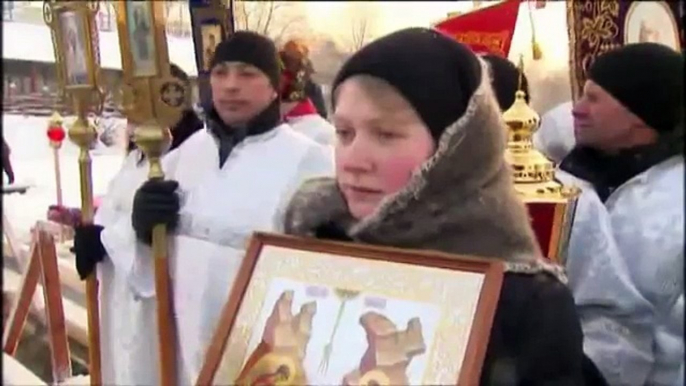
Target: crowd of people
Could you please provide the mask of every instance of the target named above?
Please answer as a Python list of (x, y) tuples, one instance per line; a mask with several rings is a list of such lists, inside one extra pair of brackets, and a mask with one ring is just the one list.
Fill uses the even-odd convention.
[[(476, 55), (470, 48), (429, 28), (408, 28), (374, 40), (345, 60), (332, 85), (332, 111), (328, 115), (312, 81), (306, 46), (294, 40), (279, 50), (268, 37), (240, 30), (217, 45), (210, 67), (211, 105), (200, 119), (191, 107), (171, 130), (174, 141), (162, 159), (166, 180), (146, 180), (148, 162), (134, 144), (97, 211), (94, 225), (74, 223), (76, 266), (82, 279), (97, 270), (100, 286), (103, 381), (108, 384), (159, 385), (154, 281), (150, 246), (153, 226), (164, 223), (175, 241), (170, 264), (178, 340), (178, 379), (181, 384), (194, 383), (253, 231), (264, 231), (346, 242), (438, 251), (504, 261), (506, 270), (481, 374), (481, 385), (682, 385), (684, 373), (684, 258), (683, 55), (657, 43), (632, 43), (601, 55), (593, 63), (581, 97), (544, 114), (535, 144), (559, 165), (557, 179), (581, 188), (564, 268), (545, 259), (532, 230), (527, 209), (515, 191), (511, 170), (504, 157), (507, 130), (501, 114), (513, 104), (520, 71), (505, 58)], [(177, 68), (174, 75), (187, 82), (187, 77)], [(536, 93), (523, 82), (523, 91)]]

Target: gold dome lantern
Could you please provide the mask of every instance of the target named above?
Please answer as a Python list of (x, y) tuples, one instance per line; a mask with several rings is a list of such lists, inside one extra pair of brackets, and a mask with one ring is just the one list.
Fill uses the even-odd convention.
[(520, 74), (519, 85), (513, 105), (503, 113), (503, 118), (508, 127), (506, 159), (513, 169), (514, 175), (515, 189), (527, 205), (534, 230), (544, 255), (555, 262), (564, 263), (573, 219), (579, 194), (579, 188), (566, 186), (555, 179), (555, 164), (533, 147), (533, 135), (540, 125), (540, 116), (525, 102), (526, 94), (521, 88), (523, 69), (523, 60), (520, 56), (519, 68)]

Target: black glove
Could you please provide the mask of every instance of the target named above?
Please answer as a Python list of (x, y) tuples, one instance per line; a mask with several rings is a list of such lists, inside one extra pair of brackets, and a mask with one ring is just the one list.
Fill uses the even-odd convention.
[(103, 226), (87, 224), (89, 225), (81, 225), (74, 228), (74, 246), (71, 250), (76, 256), (76, 269), (82, 281), (84, 280), (94, 271), (96, 264), (102, 261), (106, 255), (106, 251), (100, 239), (100, 235), (103, 229)]
[(174, 230), (178, 222), (178, 214), (180, 207), (179, 197), (176, 192), (178, 186), (178, 182), (171, 180), (148, 180), (139, 188), (135, 194), (133, 202), (132, 225), (138, 239), (143, 242), (149, 245), (152, 243), (152, 230), (155, 225), (160, 224), (165, 224), (168, 230)]

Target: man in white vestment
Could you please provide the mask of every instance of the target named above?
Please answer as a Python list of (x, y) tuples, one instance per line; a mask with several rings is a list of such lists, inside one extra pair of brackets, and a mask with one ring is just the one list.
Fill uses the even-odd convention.
[(611, 385), (677, 385), (684, 362), (684, 295), (683, 274), (684, 252), (684, 170), (683, 147), (683, 56), (667, 47), (652, 43), (629, 44), (598, 57), (590, 68), (583, 94), (573, 108), (576, 147), (562, 161), (558, 175), (561, 181), (582, 187), (572, 231), (567, 262), (569, 282), (575, 297), (585, 336), (585, 350)]
[(291, 40), (284, 45), (279, 54), (282, 65), (282, 72), (280, 89), (281, 99), (281, 111), (285, 121), (297, 131), (307, 136), (322, 145), (329, 146), (335, 145), (335, 127), (319, 114), (315, 105), (307, 94), (307, 86), (310, 81), (311, 70), (309, 63), (307, 47), (302, 42)]
[[(50, 207), (48, 215), (49, 219), (75, 227), (74, 246), (76, 269), (82, 279), (87, 277), (97, 268), (99, 285), (101, 350), (103, 381), (107, 384), (155, 384), (157, 375), (151, 355), (156, 355), (157, 345), (157, 335), (147, 330), (155, 323), (155, 301), (149, 281), (139, 279), (148, 273), (139, 269), (148, 266), (137, 263), (142, 259), (150, 259), (149, 247), (136, 242), (135, 236), (131, 230), (131, 215), (134, 193), (147, 179), (149, 165), (144, 155), (129, 138), (126, 157), (120, 170), (111, 180), (107, 191), (95, 213), (94, 224), (80, 224), (80, 210), (55, 206)], [(198, 131), (203, 129), (204, 124), (190, 106), (190, 100), (186, 100), (186, 107), (180, 119), (170, 130), (172, 140), (166, 153), (162, 158), (163, 168), (168, 171), (170, 167), (167, 161), (177, 148)], [(190, 87), (189, 75), (172, 63), (170, 70), (172, 75)], [(129, 124), (126, 131), (129, 137), (133, 134), (134, 126)]]
[(121, 273), (109, 292), (116, 293), (116, 301), (110, 302), (101, 299), (101, 322), (103, 326), (103, 381), (108, 384), (129, 385), (159, 385), (159, 373), (154, 276), (150, 244), (152, 226), (165, 223), (169, 233), (170, 270), (177, 332), (178, 383), (186, 386), (194, 383), (204, 360), (205, 353), (243, 257), (248, 239), (254, 231), (279, 231), (282, 212), (291, 195), (306, 178), (333, 175), (333, 160), (330, 152), (281, 122), (278, 93), (280, 74), (276, 48), (268, 38), (242, 30), (218, 45), (213, 60), (210, 75), (212, 106), (206, 113), (205, 126), (164, 157), (165, 180), (146, 181), (127, 203), (133, 208), (102, 229), (101, 239), (107, 256), (101, 265), (113, 264)]

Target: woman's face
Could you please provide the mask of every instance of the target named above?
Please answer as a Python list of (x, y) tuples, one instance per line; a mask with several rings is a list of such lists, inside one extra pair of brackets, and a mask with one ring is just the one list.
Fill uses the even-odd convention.
[(337, 143), (335, 149), (337, 182), (344, 196), (351, 214), (355, 219), (361, 219), (373, 213), (384, 198), (397, 192), (407, 184), (413, 172), (419, 168), (435, 151), (435, 144), (428, 129), (409, 102), (390, 85), (379, 79), (363, 75), (348, 78), (336, 90), (336, 103), (333, 120), (337, 134)]

